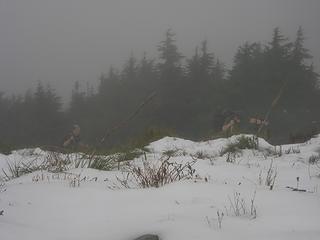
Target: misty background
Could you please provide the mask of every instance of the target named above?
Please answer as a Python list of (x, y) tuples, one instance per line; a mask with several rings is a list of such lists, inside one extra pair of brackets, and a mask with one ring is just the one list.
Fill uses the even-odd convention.
[[(175, 136), (196, 140), (202, 140), (228, 136), (240, 133), (256, 134), (275, 144), (303, 142), (320, 132), (320, 85), (319, 78), (320, 60), (320, 29), (318, 25), (319, 1), (271, 0), (214, 1), (168, 0), (161, 1), (129, 0), (106, 1), (62, 0), (53, 1), (43, 0), (6, 1), (0, 0), (0, 148), (17, 148), (29, 146), (65, 146), (66, 139), (72, 139), (73, 147), (110, 149), (118, 146), (141, 147), (164, 136)], [(81, 135), (74, 136), (72, 130), (73, 125), (80, 125)]]
[(78, 81), (84, 85), (88, 82), (93, 85), (97, 86), (101, 72), (107, 73), (110, 65), (120, 68), (132, 52), (138, 58), (142, 58), (145, 51), (149, 58), (157, 58), (157, 47), (167, 29), (171, 28), (177, 34), (176, 38), (179, 49), (185, 56), (191, 57), (197, 44), (205, 39), (208, 41), (208, 48), (230, 68), (237, 48), (246, 41), (260, 41), (265, 44), (270, 40), (274, 28), (279, 27), (286, 36), (293, 39), (299, 26), (303, 27), (306, 39), (304, 44), (312, 52), (315, 69), (319, 73), (320, 65), (320, 30), (319, 25), (320, 1), (316, 0), (201, 0), (197, 1), (191, 0), (89, 0), (0, 0), (0, 91), (7, 95), (16, 94), (23, 94), (26, 90), (35, 88), (38, 81), (50, 84), (64, 100), (69, 102), (73, 84)]

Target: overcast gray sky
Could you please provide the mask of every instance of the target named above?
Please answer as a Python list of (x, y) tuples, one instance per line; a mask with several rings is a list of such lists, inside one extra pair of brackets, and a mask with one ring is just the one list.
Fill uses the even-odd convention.
[(7, 93), (21, 93), (28, 89), (33, 88), (38, 80), (49, 82), (57, 91), (59, 95), (66, 97), (71, 91), (74, 81), (97, 83), (100, 72), (107, 72), (110, 65), (120, 67), (129, 56), (132, 51), (137, 58), (141, 58), (145, 50), (149, 57), (157, 57), (156, 45), (163, 39), (165, 30), (171, 27), (177, 35), (177, 42), (181, 52), (187, 56), (191, 55), (196, 45), (204, 39), (208, 40), (209, 48), (223, 61), (230, 65), (238, 46), (246, 41), (260, 41), (264, 43), (270, 40), (273, 28), (279, 26), (284, 34), (293, 39), (299, 24), (303, 27), (307, 36), (306, 45), (311, 50), (318, 73), (320, 64), (320, 0), (315, 0), (0, 0), (0, 91)]

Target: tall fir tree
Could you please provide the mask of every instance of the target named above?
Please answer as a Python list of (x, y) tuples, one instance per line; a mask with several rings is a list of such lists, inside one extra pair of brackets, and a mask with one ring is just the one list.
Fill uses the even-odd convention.
[(175, 35), (170, 28), (166, 32), (165, 36), (165, 40), (161, 41), (158, 47), (160, 61), (161, 61), (159, 65), (160, 76), (162, 80), (166, 81), (170, 81), (179, 80), (176, 78), (180, 78), (182, 69), (181, 66), (181, 60), (183, 57), (178, 50), (178, 48), (176, 44)]

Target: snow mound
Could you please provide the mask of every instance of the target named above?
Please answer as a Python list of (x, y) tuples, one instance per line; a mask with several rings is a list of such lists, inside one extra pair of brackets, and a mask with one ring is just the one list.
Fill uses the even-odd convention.
[[(320, 170), (318, 164), (308, 164), (309, 156), (317, 156), (320, 151), (320, 135), (305, 143), (279, 146), (273, 146), (259, 138), (259, 150), (245, 149), (235, 155), (234, 162), (227, 162), (227, 155), (220, 156), (221, 150), (241, 136), (234, 136), (230, 138), (198, 142), (178, 138), (166, 137), (147, 145), (150, 152), (146, 153), (147, 160), (156, 163), (163, 160), (162, 156), (170, 154), (170, 161), (183, 164), (192, 161), (197, 161), (193, 166), (197, 175), (192, 179), (174, 182), (159, 188), (125, 188), (118, 182), (127, 176), (125, 166), (119, 170), (106, 171), (84, 168), (74, 168), (72, 164), (67, 171), (56, 173), (40, 169), (9, 181), (0, 182), (0, 211), (4, 211), (0, 218), (0, 238), (6, 240), (31, 239), (92, 240), (108, 239), (119, 240), (132, 239), (144, 234), (156, 234), (163, 240), (172, 240), (181, 239), (185, 240), (230, 239), (248, 240), (265, 239), (308, 239), (315, 240), (320, 238), (320, 180), (319, 176)], [(48, 152), (38, 149), (22, 149), (14, 152), (8, 156), (0, 154), (0, 169), (8, 172), (8, 163), (26, 164), (39, 163), (47, 158)], [(272, 190), (266, 184), (269, 172), (276, 179)], [(136, 158), (131, 164), (143, 167), (144, 156)], [(304, 191), (292, 191), (288, 187)], [(80, 184), (71, 184), (77, 179)], [(235, 214), (237, 206), (240, 214)], [(76, 159), (78, 154), (71, 155)]]

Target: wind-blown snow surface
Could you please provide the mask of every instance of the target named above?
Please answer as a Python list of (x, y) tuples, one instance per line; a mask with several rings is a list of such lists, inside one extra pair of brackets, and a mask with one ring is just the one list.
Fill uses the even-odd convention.
[[(86, 181), (82, 181), (79, 188), (69, 187), (70, 175), (45, 172), (36, 172), (5, 182), (0, 188), (0, 211), (5, 210), (0, 219), (0, 239), (7, 240), (23, 239), (82, 240), (129, 240), (146, 233), (154, 233), (164, 240), (179, 240), (236, 239), (240, 240), (257, 239), (320, 239), (320, 179), (318, 175), (320, 170), (317, 166), (308, 164), (309, 157), (316, 154), (320, 147), (320, 136), (302, 144), (282, 146), (283, 156), (269, 154), (275, 148), (260, 138), (260, 150), (245, 150), (237, 156), (235, 163), (226, 163), (226, 156), (219, 157), (220, 150), (230, 142), (235, 141), (236, 137), (203, 142), (196, 142), (175, 138), (166, 137), (149, 145), (150, 152), (146, 156), (152, 161), (156, 162), (164, 151), (175, 150), (175, 156), (171, 158), (172, 161), (183, 162), (192, 161), (192, 157), (204, 155), (205, 159), (198, 159), (194, 167), (200, 177), (192, 180), (181, 181), (158, 188), (141, 189), (135, 188), (127, 189), (120, 186), (115, 177), (122, 177), (121, 171), (100, 171), (92, 169), (70, 169), (70, 173), (81, 174), (81, 178), (86, 176)], [(254, 202), (257, 213), (256, 219), (247, 213), (236, 217), (231, 207), (235, 192), (240, 193), (240, 198), (244, 200), (249, 212), (255, 190), (256, 194)], [(6, 170), (7, 162), (32, 160), (25, 150), (15, 152), (8, 156), (0, 155), (0, 167)], [(277, 171), (277, 177), (272, 192), (264, 183), (271, 160)], [(308, 192), (293, 192), (286, 186), (297, 187), (297, 177), (299, 177), (299, 188)], [(224, 213), (221, 230), (218, 226), (217, 211)], [(301, 152), (299, 153), (283, 153), (290, 148)], [(46, 153), (36, 149), (38, 157)], [(41, 179), (36, 182), (32, 180), (36, 177)], [(136, 159), (137, 165), (140, 159)]]

